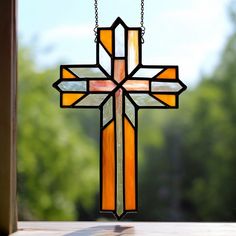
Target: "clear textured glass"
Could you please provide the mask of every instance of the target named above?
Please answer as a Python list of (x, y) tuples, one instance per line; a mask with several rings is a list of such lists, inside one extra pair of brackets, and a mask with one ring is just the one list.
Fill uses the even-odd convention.
[(163, 70), (164, 69), (154, 68), (140, 68), (134, 75), (133, 77), (149, 78), (152, 78), (156, 76), (159, 72)]
[(177, 82), (162, 82), (154, 81), (156, 82), (151, 82), (151, 91), (154, 92), (177, 92), (181, 90), (182, 88), (181, 84), (180, 84)]
[(88, 95), (84, 98), (77, 104), (75, 105), (78, 106), (99, 106), (104, 100), (108, 95), (106, 94), (90, 94)]
[(125, 98), (125, 113), (128, 117), (130, 121), (131, 121), (134, 126), (135, 126), (135, 108), (134, 106), (126, 96)]
[(130, 94), (131, 97), (137, 105), (142, 107), (147, 106), (158, 106), (163, 107), (164, 105), (148, 94), (142, 93), (138, 94)]
[(105, 50), (101, 44), (99, 44), (99, 61), (100, 65), (104, 68), (109, 75), (111, 75), (111, 58), (110, 56)]
[(117, 26), (115, 30), (115, 56), (118, 57), (124, 57), (125, 55), (125, 42), (124, 44), (125, 37), (125, 33), (124, 28), (121, 24)]
[(94, 67), (75, 67), (77, 68), (70, 67), (69, 69), (80, 78), (87, 78), (85, 77), (92, 78), (106, 78), (106, 77), (102, 71), (98, 68)]
[(113, 97), (109, 97), (111, 98), (104, 104), (103, 109), (103, 126), (105, 126), (113, 117)]
[(61, 90), (65, 92), (65, 91), (69, 92), (70, 91), (76, 91), (81, 92), (86, 91), (86, 81), (63, 81), (59, 83), (58, 86)]
[(116, 139), (117, 149), (116, 151), (117, 171), (117, 212), (120, 216), (122, 214), (124, 209), (123, 200), (123, 151), (123, 102), (123, 93), (122, 89), (119, 89), (115, 94), (115, 98), (116, 98), (115, 102), (116, 108), (115, 106), (116, 118)]

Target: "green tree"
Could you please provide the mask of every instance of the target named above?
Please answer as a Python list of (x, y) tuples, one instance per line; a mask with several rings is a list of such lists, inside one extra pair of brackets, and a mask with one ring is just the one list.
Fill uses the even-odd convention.
[(221, 57), (218, 65), (212, 75), (203, 78), (197, 87), (183, 94), (180, 101), (180, 109), (176, 111), (155, 111), (144, 114), (140, 118), (140, 129), (142, 133), (140, 140), (142, 147), (141, 151), (140, 182), (140, 206), (141, 214), (136, 218), (143, 220), (177, 220), (192, 221), (196, 220), (209, 221), (236, 221), (236, 190), (235, 186), (236, 180), (236, 154), (235, 150), (236, 130), (236, 29), (236, 0), (231, 5), (234, 32), (229, 38)]
[(78, 111), (59, 108), (59, 95), (52, 87), (52, 83), (58, 78), (58, 72), (53, 70), (39, 71), (35, 67), (33, 58), (28, 49), (22, 47), (19, 51), (18, 111), (18, 141), (17, 145), (18, 161), (18, 179), (19, 215), (21, 220), (71, 220), (80, 218), (79, 212), (77, 212), (77, 202), (85, 209), (90, 209), (94, 207), (94, 199), (98, 189), (98, 146), (95, 138), (91, 135), (87, 135), (83, 124), (88, 123), (87, 120), (96, 124), (99, 116), (92, 112), (88, 119), (88, 113), (85, 111)]
[[(198, 124), (195, 133), (195, 137), (192, 137), (192, 145), (196, 145), (199, 147), (198, 154), (195, 153), (195, 158), (204, 156), (203, 170), (203, 174), (194, 179), (193, 185), (191, 189), (191, 196), (197, 209), (197, 213), (201, 219), (210, 220), (235, 221), (236, 217), (236, 191), (235, 187), (236, 179), (236, 154), (235, 150), (236, 130), (236, 68), (235, 64), (236, 60), (236, 21), (233, 17), (234, 32), (230, 37), (222, 54), (221, 60), (212, 76), (203, 82), (197, 92), (198, 107), (195, 111), (193, 121), (197, 122), (197, 118), (201, 120), (201, 124)], [(231, 8), (235, 10), (235, 0)], [(235, 11), (232, 15), (235, 16)]]

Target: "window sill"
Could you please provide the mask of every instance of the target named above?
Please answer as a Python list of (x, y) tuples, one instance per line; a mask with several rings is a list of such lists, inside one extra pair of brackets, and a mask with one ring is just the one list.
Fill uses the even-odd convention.
[(178, 235), (185, 236), (236, 236), (236, 223), (167, 223), (145, 222), (34, 222), (18, 222), (18, 231), (10, 235), (15, 236), (37, 236), (41, 235), (56, 236), (63, 236), (61, 235), (69, 236), (84, 235), (82, 236), (95, 235), (110, 235), (108, 236), (117, 235), (136, 235), (169, 236), (176, 236)]

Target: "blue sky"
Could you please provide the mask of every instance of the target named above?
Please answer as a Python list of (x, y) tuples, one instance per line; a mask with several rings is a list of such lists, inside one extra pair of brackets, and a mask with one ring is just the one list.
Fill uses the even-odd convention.
[[(145, 44), (143, 44), (143, 63), (155, 65), (179, 65), (181, 80), (185, 82), (188, 86), (194, 86), (197, 82), (202, 74), (210, 73), (216, 65), (221, 51), (231, 31), (231, 27), (227, 14), (227, 10), (230, 0), (167, 0), (163, 1), (151, 0), (145, 0), (145, 25), (146, 29), (145, 40)], [(60, 63), (65, 64), (72, 64), (95, 63), (95, 47), (93, 30), (94, 26), (94, 15), (93, 0), (42, 0), (38, 1), (26, 0), (19, 0), (19, 6), (18, 15), (19, 23), (18, 27), (21, 43), (29, 45), (33, 48), (38, 68), (51, 67), (57, 67)], [(99, 0), (99, 26), (110, 26), (119, 15), (128, 26), (139, 26), (140, 18), (140, 0)]]

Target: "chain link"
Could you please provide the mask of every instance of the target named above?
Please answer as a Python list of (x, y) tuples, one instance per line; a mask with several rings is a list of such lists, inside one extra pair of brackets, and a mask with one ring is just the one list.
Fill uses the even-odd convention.
[(141, 27), (141, 43), (143, 44), (145, 42), (144, 39), (145, 30), (144, 23), (144, 0), (141, 0), (141, 19), (140, 23)]
[(98, 0), (94, 0), (94, 4), (95, 16), (95, 27), (94, 29), (95, 37), (94, 41), (96, 44), (97, 40), (97, 28), (99, 27), (98, 20)]
[[(144, 39), (145, 30), (144, 23), (144, 0), (141, 0), (141, 19), (140, 23), (141, 27), (141, 43), (143, 44), (145, 42)], [(94, 4), (95, 16), (95, 28), (94, 26), (95, 39), (94, 41), (96, 44), (97, 40), (97, 28), (99, 27), (98, 20), (98, 0), (94, 0)]]

